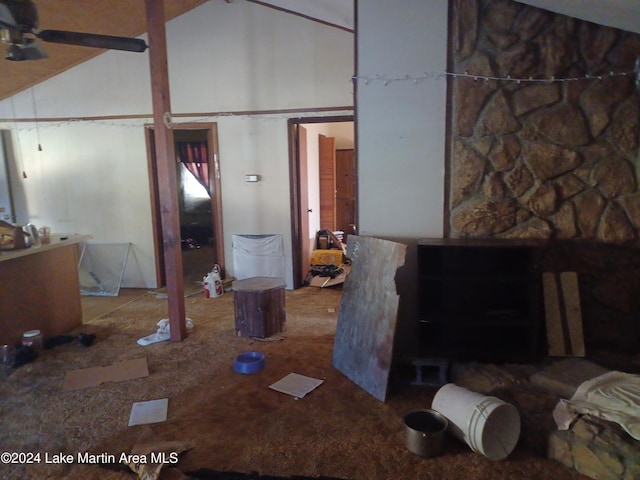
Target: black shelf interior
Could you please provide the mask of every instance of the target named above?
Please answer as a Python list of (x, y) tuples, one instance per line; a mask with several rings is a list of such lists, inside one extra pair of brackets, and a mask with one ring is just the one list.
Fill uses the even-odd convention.
[(512, 243), (498, 246), (480, 241), (459, 243), (442, 240), (418, 244), (419, 329), (421, 354), (427, 356), (486, 361), (529, 361), (537, 358), (540, 342), (540, 276), (536, 269), (536, 253), (534, 247)]

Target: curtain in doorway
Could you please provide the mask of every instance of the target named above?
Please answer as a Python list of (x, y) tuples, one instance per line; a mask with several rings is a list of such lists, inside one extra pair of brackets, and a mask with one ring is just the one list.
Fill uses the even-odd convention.
[(207, 142), (184, 142), (180, 141), (176, 143), (176, 153), (179, 162), (183, 164), (195, 177), (206, 190), (209, 195), (211, 195), (209, 180), (208, 147)]

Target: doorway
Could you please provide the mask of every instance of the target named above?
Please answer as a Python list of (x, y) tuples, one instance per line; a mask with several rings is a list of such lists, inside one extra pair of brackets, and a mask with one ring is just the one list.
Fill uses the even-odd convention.
[[(218, 264), (224, 278), (224, 250), (222, 224), (222, 212), (217, 130), (217, 124), (213, 123), (176, 124), (173, 129), (174, 143), (176, 147), (176, 171), (183, 266), (183, 273), (186, 285), (202, 280), (203, 276), (211, 270), (214, 264)], [(154, 136), (153, 128), (148, 128), (146, 138), (147, 143), (154, 238), (154, 245), (157, 286), (166, 286), (164, 262), (164, 249), (160, 211), (160, 202), (157, 181)], [(178, 159), (181, 144), (202, 145), (207, 168), (195, 173)]]
[(289, 120), (290, 193), (291, 201), (293, 288), (300, 288), (304, 284), (310, 269), (309, 260), (316, 231), (325, 228), (342, 231), (346, 235), (356, 233), (357, 227), (357, 166), (356, 161), (353, 116), (298, 118)]

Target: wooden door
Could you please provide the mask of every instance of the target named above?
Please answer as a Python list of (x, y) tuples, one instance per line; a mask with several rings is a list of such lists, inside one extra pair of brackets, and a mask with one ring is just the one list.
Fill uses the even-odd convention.
[(336, 211), (336, 229), (344, 232), (344, 243), (350, 234), (357, 234), (356, 218), (355, 213), (355, 166), (354, 149), (341, 149), (336, 151), (336, 193), (335, 197)]
[(319, 181), (320, 211), (320, 228), (327, 228), (332, 230), (336, 230), (336, 163), (335, 138), (319, 135)]
[(298, 147), (299, 169), (300, 180), (299, 185), (300, 190), (299, 194), (300, 200), (300, 241), (301, 263), (301, 283), (305, 281), (310, 268), (311, 248), (311, 238), (309, 216), (310, 212), (309, 207), (307, 152), (307, 131), (302, 125), (298, 125)]

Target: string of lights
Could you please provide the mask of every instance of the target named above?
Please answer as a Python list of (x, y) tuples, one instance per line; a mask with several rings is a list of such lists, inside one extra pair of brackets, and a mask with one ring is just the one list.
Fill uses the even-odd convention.
[[(601, 80), (611, 77), (619, 77), (634, 76), (640, 83), (640, 62), (635, 71), (611, 72), (604, 74), (567, 77), (557, 77), (553, 76), (548, 78), (522, 77), (483, 75), (466, 72), (425, 72), (418, 74), (409, 74), (389, 76), (385, 74), (357, 75), (350, 77), (351, 82), (361, 82), (367, 85), (374, 83), (381, 83), (386, 86), (397, 82), (407, 82), (417, 85), (429, 80), (440, 80), (450, 77), (455, 79), (460, 78), (468, 78), (477, 81), (490, 81), (524, 83), (554, 83)], [(107, 119), (95, 119), (73, 118), (61, 120), (33, 119), (34, 126), (18, 127), (16, 119), (13, 119), (14, 129), (22, 131), (36, 130), (39, 134), (39, 129), (65, 126), (77, 123), (124, 128), (150, 128), (149, 123), (153, 122), (152, 115), (148, 117), (138, 117), (133, 123), (124, 123)], [(172, 127), (178, 126), (182, 123), (198, 123), (215, 121), (221, 118), (230, 117), (271, 121), (281, 121), (291, 118), (292, 113), (270, 113), (240, 114), (236, 112), (223, 112), (181, 122), (177, 121), (175, 116), (170, 119)], [(343, 110), (337, 110), (333, 114)]]
[(567, 77), (557, 77), (553, 76), (548, 78), (522, 77), (512, 77), (510, 74), (505, 77), (497, 76), (473, 74), (466, 71), (461, 73), (452, 72), (434, 73), (426, 72), (418, 74), (407, 74), (400, 76), (389, 76), (380, 74), (370, 75), (356, 75), (351, 77), (352, 81), (357, 81), (362, 82), (367, 85), (373, 82), (379, 82), (384, 84), (385, 86), (395, 82), (410, 82), (416, 85), (422, 83), (427, 80), (440, 80), (447, 77), (458, 78), (470, 78), (477, 81), (494, 81), (522, 83), (541, 83), (570, 82), (596, 80), (601, 80), (608, 77), (631, 76), (635, 76), (637, 72), (610, 72), (606, 74), (591, 75), (587, 74), (583, 76)]

